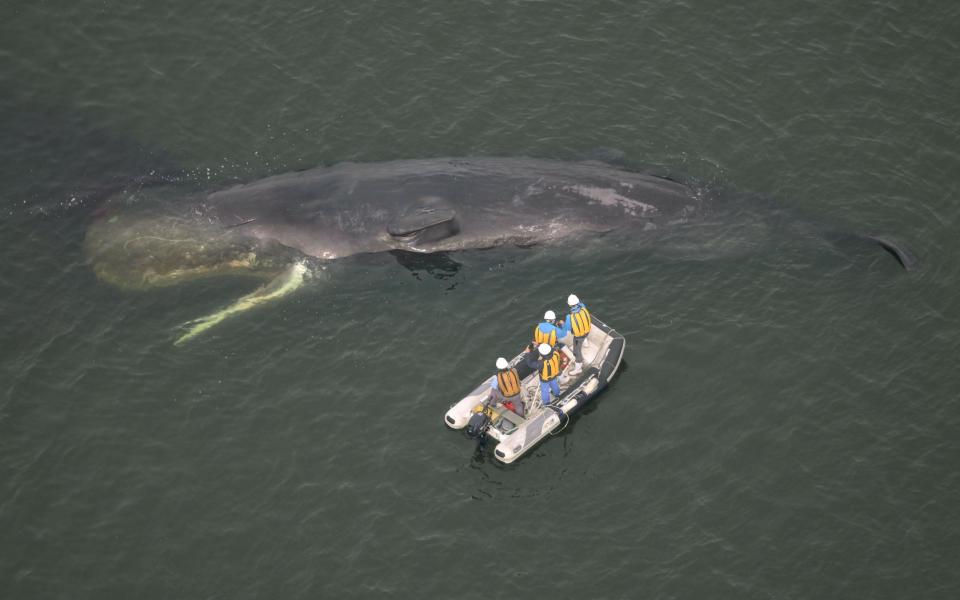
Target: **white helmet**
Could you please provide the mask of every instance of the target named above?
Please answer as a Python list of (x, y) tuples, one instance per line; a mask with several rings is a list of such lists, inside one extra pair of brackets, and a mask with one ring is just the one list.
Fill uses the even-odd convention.
[(543, 343), (538, 346), (538, 351), (542, 356), (546, 356), (550, 353), (552, 349), (550, 345), (546, 343)]
[(575, 294), (570, 294), (568, 297), (567, 302), (570, 307), (574, 306), (580, 303), (579, 299), (578, 298)]
[(496, 367), (501, 370), (506, 369), (510, 366), (508, 362), (505, 358), (501, 357), (497, 359), (496, 363)]
[(551, 310), (547, 310), (544, 314), (544, 319), (547, 320), (555, 320), (556, 318), (555, 312)]

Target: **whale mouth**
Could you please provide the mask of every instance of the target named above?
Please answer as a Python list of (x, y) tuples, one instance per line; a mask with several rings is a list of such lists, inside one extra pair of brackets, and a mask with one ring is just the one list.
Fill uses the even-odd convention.
[(219, 275), (252, 276), (269, 282), (232, 303), (207, 315), (180, 325), (174, 344), (180, 345), (196, 337), (228, 318), (289, 295), (303, 284), (308, 274), (308, 265), (303, 256), (277, 242), (264, 242), (245, 233), (242, 227), (225, 226), (200, 212), (175, 215), (154, 211), (132, 210), (97, 218), (89, 225), (84, 242), (84, 253), (94, 272), (100, 280), (125, 290), (143, 290), (174, 285)]
[(241, 232), (242, 228), (226, 229), (201, 218), (163, 215), (122, 213), (97, 219), (89, 225), (84, 242), (84, 253), (94, 272), (100, 280), (122, 289), (139, 290), (175, 285), (187, 281), (228, 274), (273, 277), (290, 263), (290, 255), (277, 256), (262, 251), (261, 244)]
[(304, 281), (308, 271), (306, 264), (301, 261), (296, 261), (275, 277), (272, 282), (238, 299), (231, 304), (205, 316), (189, 321), (181, 325), (182, 332), (173, 344), (178, 346), (194, 338), (230, 317), (254, 308), (260, 305), (277, 300), (286, 296), (300, 288)]

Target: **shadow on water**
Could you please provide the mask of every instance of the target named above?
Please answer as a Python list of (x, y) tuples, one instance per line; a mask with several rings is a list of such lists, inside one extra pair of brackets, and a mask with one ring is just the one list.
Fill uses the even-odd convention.
[[(431, 277), (438, 280), (446, 280), (454, 278), (460, 271), (462, 265), (445, 252), (428, 254), (396, 250), (389, 252), (396, 260), (398, 264), (408, 270), (417, 280), (421, 280), (422, 275)], [(455, 282), (448, 289), (456, 288)]]

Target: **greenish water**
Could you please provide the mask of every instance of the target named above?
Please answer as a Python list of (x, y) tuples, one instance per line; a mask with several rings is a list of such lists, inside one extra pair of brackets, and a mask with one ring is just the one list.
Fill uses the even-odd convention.
[[(947, 2), (510, 2), (153, 3), (51, 2), (0, 7), (0, 236), (5, 254), (0, 269), (0, 598), (365, 598), (369, 597), (750, 598), (956, 598), (960, 544), (958, 238), (960, 5)], [(631, 163), (689, 175), (844, 228), (889, 233), (910, 244), (923, 268), (907, 275), (887, 255), (791, 239), (758, 241), (752, 251), (731, 256), (612, 245), (463, 253), (460, 270), (446, 279), (405, 270), (388, 257), (350, 258), (284, 301), (239, 316), (179, 348), (174, 327), (251, 291), (248, 280), (212, 280), (145, 294), (119, 292), (97, 281), (79, 255), (84, 229), (102, 191), (133, 176), (172, 173), (216, 185), (346, 160), (489, 155), (576, 159), (599, 147), (621, 149)], [(544, 307), (559, 308), (571, 290), (628, 338), (625, 366), (615, 383), (571, 427), (510, 468), (472, 457), (470, 443), (442, 426), (442, 412), (491, 370), (495, 357), (519, 347)]]

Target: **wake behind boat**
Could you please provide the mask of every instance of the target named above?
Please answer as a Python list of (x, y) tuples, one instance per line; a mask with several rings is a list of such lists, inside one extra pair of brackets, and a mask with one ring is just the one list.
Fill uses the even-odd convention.
[[(509, 364), (517, 369), (521, 382), (520, 400), (523, 404), (522, 410), (512, 410), (502, 404), (493, 405), (489, 402), (491, 378), (487, 378), (466, 396), (452, 406), (445, 415), (445, 423), (452, 429), (466, 429), (471, 436), (483, 441), (488, 437), (498, 442), (494, 450), (495, 457), (502, 462), (511, 463), (527, 452), (548, 435), (564, 427), (571, 415), (582, 408), (606, 387), (619, 368), (625, 347), (625, 338), (593, 315), (591, 329), (582, 348), (584, 362), (581, 370), (573, 375), (569, 367), (564, 369), (559, 377), (560, 399), (545, 407), (540, 400), (540, 383), (536, 370), (527, 365), (522, 352), (512, 359)], [(568, 335), (562, 342), (572, 342), (572, 335)]]

